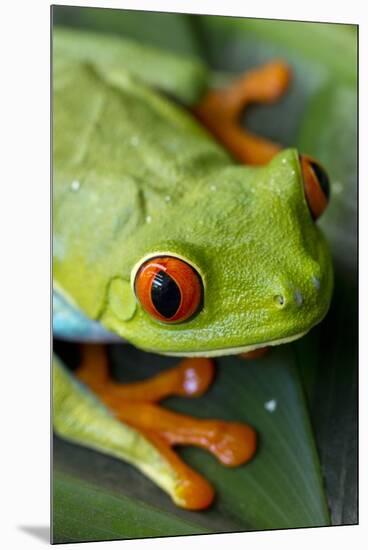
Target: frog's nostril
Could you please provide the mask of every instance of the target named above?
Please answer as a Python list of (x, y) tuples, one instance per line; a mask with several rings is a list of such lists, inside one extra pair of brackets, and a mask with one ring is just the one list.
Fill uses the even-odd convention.
[[(299, 289), (293, 290), (290, 296), (290, 302), (296, 304), (296, 306), (300, 307), (303, 305), (304, 299), (303, 295)], [(285, 294), (276, 294), (273, 299), (274, 303), (278, 309), (283, 309), (287, 306), (288, 301)]]
[(274, 294), (272, 299), (274, 305), (277, 309), (285, 311), (302, 309), (304, 305), (309, 303), (310, 298), (317, 295), (321, 287), (321, 280), (318, 271), (315, 274), (311, 275), (309, 279), (310, 283), (307, 288), (297, 286), (294, 281), (283, 281), (278, 289), (280, 293)]
[(286, 301), (284, 296), (280, 294), (275, 296), (274, 297), (274, 301), (277, 307), (279, 308), (283, 308), (285, 305)]

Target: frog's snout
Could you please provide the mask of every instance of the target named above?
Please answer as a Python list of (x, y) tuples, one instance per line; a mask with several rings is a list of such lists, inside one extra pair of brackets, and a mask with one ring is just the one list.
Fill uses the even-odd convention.
[(308, 285), (303, 288), (300, 288), (296, 285), (283, 285), (283, 286), (278, 293), (274, 294), (273, 298), (273, 302), (276, 308), (280, 310), (294, 308), (300, 308), (306, 303), (318, 301), (318, 296), (321, 286), (321, 281), (319, 275), (314, 274), (311, 277)]

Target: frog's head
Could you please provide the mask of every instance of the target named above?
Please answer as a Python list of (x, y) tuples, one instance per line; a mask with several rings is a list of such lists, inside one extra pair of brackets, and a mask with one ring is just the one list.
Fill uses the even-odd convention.
[(295, 150), (283, 150), (267, 166), (254, 168), (238, 166), (225, 167), (198, 179), (184, 182), (177, 195), (168, 202), (163, 196), (161, 207), (149, 213), (144, 224), (127, 248), (129, 252), (124, 261), (131, 273), (110, 280), (104, 309), (101, 319), (105, 325), (141, 348), (174, 355), (220, 355), (244, 352), (260, 347), (291, 341), (303, 335), (324, 317), (329, 307), (332, 289), (332, 264), (327, 244), (314, 218), (324, 206), (324, 194), (314, 186), (318, 183), (325, 185), (325, 176), (319, 167), (306, 158), (301, 159)]

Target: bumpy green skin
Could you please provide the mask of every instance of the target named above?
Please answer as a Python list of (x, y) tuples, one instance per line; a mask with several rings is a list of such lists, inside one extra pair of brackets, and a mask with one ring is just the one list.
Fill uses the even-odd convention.
[[(322, 319), (328, 309), (332, 288), (332, 265), (327, 245), (316, 223), (312, 220), (304, 195), (297, 151), (285, 149), (265, 167), (253, 168), (236, 165), (222, 149), (195, 121), (191, 115), (148, 86), (153, 77), (131, 72), (133, 66), (139, 67), (140, 58), (124, 63), (125, 57), (118, 58), (107, 38), (91, 39), (87, 44), (77, 35), (71, 40), (62, 33), (55, 40), (54, 72), (54, 277), (57, 287), (87, 314), (138, 347), (162, 353), (212, 355), (227, 353), (293, 338), (307, 331)], [(204, 305), (200, 313), (188, 322), (170, 325), (153, 320), (137, 302), (132, 287), (132, 274), (143, 258), (161, 253), (177, 255), (193, 264), (201, 275), (204, 287)], [(169, 86), (168, 91), (183, 87), (182, 99), (190, 97), (191, 81), (194, 98), (198, 91), (195, 75), (202, 72), (178, 61), (176, 69), (181, 76), (176, 86)], [(167, 57), (155, 54), (155, 70), (160, 72), (160, 62), (167, 68)]]

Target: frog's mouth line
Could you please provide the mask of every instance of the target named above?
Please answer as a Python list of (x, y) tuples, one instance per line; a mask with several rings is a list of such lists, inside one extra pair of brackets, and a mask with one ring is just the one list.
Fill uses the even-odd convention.
[(228, 355), (236, 355), (249, 352), (257, 349), (266, 347), (271, 346), (275, 346), (288, 343), (298, 339), (304, 336), (309, 331), (305, 331), (300, 333), (280, 339), (271, 341), (243, 346), (209, 350), (205, 350), (189, 352), (155, 352), (167, 356), (190, 357), (216, 357)]

